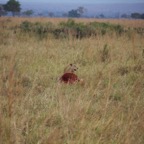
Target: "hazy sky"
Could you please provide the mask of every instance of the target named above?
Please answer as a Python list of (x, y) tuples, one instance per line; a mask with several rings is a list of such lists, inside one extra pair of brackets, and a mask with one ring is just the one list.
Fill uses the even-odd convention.
[[(36, 2), (43, 3), (41, 2), (56, 3), (144, 3), (144, 0), (17, 0), (20, 2)], [(9, 0), (0, 0), (0, 3), (5, 3)]]
[[(86, 8), (87, 10), (86, 14), (93, 15), (99, 13), (103, 13), (106, 15), (107, 13), (107, 15), (111, 13), (130, 13), (135, 12), (144, 13), (144, 0), (17, 0), (20, 2), (22, 11), (30, 9), (34, 10), (35, 12), (39, 12), (50, 11), (58, 13), (61, 12), (67, 12), (80, 6), (82, 6)], [(7, 0), (0, 0), (0, 4), (5, 4), (9, 1)]]

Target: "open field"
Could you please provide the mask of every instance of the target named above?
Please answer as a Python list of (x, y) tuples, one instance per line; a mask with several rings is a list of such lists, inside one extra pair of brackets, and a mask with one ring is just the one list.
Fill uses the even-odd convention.
[[(100, 22), (108, 22), (114, 24), (119, 24), (127, 28), (130, 27), (130, 31), (119, 35), (113, 34), (98, 35), (80, 39), (71, 37), (59, 39), (50, 36), (40, 39), (33, 34), (25, 33), (14, 28), (20, 25), (22, 21), (40, 22), (44, 23), (48, 21), (57, 24), (61, 21), (66, 21), (66, 19), (58, 19), (36, 18), (29, 19), (23, 18), (0, 18), (0, 140), (2, 144), (144, 144), (144, 34), (140, 34), (133, 30), (135, 28), (144, 28), (144, 21), (140, 20), (96, 20)], [(63, 70), (69, 63), (74, 63), (79, 67), (77, 75), (85, 80), (85, 85), (76, 84), (70, 85), (59, 84), (56, 79), (63, 74)], [(95, 20), (93, 19), (76, 19), (75, 21), (87, 23)]]
[[(80, 22), (84, 22), (84, 23), (96, 21), (99, 22), (109, 22), (115, 24), (119, 24), (123, 25), (127, 27), (144, 27), (144, 23), (143, 20), (139, 19), (138, 20), (128, 19), (94, 19), (88, 18), (90, 19), (82, 18), (84, 19), (80, 18), (74, 18), (75, 21)], [(37, 18), (20, 18), (22, 17), (16, 18), (18, 17), (11, 18), (1, 17), (0, 20), (2, 22), (11, 20), (9, 21), (13, 22), (9, 25), (13, 26), (11, 25), (17, 25), (21, 23), (22, 21), (26, 21), (27, 20), (31, 22), (42, 22), (44, 23), (48, 21), (53, 23), (56, 24), (63, 21), (67, 21), (67, 18), (47, 18), (43, 17)]]

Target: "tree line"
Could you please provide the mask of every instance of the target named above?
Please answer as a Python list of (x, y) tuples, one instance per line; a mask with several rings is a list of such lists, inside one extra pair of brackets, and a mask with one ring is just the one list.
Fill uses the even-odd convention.
[[(6, 12), (11, 12), (13, 16), (20, 14), (21, 10), (21, 5), (19, 1), (15, 0), (9, 0), (6, 4), (0, 5), (0, 16), (5, 15), (8, 13)], [(84, 7), (78, 7), (78, 9), (74, 10), (74, 9), (69, 11), (67, 15), (66, 13), (65, 16), (70, 17), (81, 17), (86, 10)], [(21, 14), (26, 16), (30, 16), (34, 14), (34, 11), (32, 10), (27, 10), (21, 13)], [(50, 17), (52, 17), (55, 15), (51, 12), (48, 13)]]
[[(21, 12), (21, 5), (19, 1), (15, 0), (9, 0), (7, 3), (2, 5), (0, 3), (0, 16), (5, 15), (7, 15), (7, 12), (11, 12), (13, 16), (17, 15), (24, 16), (32, 16), (34, 15), (34, 11), (32, 10), (28, 10)], [(69, 11), (67, 12), (69, 13), (65, 13), (61, 16), (63, 17), (67, 17), (76, 18), (84, 17), (84, 13), (87, 12), (87, 8), (86, 10), (85, 8), (81, 6), (76, 9), (73, 9)], [(131, 13), (131, 15), (123, 14), (122, 13), (121, 18), (127, 18), (140, 19), (144, 19), (144, 13), (141, 14), (137, 12), (133, 12), (135, 13)], [(54, 13), (52, 12), (48, 12), (48, 14), (46, 14), (50, 17), (54, 17)], [(100, 15), (96, 17), (100, 18), (107, 18), (103, 15), (105, 14), (100, 14)], [(44, 15), (40, 13), (37, 15), (42, 16)]]

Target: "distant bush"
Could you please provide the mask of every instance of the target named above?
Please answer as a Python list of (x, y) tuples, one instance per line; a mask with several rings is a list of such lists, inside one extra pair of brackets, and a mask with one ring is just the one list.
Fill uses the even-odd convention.
[(49, 34), (47, 33), (52, 33), (53, 31), (54, 25), (50, 22), (44, 24), (39, 22), (33, 23), (32, 23), (28, 21), (25, 21), (20, 24), (20, 29), (25, 32), (31, 32), (35, 34), (35, 35), (41, 37), (39, 38), (43, 38), (47, 36)]
[(55, 33), (56, 35), (56, 37), (61, 37), (62, 34), (64, 38), (65, 37), (68, 37), (70, 35), (77, 38), (81, 38), (93, 36), (100, 35), (104, 35), (109, 32), (110, 33), (115, 32), (120, 35), (120, 34), (124, 31), (122, 26), (118, 25), (109, 24), (109, 23), (92, 22), (88, 23), (89, 24), (80, 23), (76, 23), (74, 20), (70, 19), (66, 22), (62, 22), (59, 24), (59, 28), (55, 31), (58, 32), (59, 30), (59, 33)]
[(112, 27), (114, 27), (114, 31), (118, 34), (116, 35), (121, 35), (124, 31), (123, 27), (120, 25), (116, 25)]
[(101, 22), (103, 23), (97, 22), (92, 22), (87, 25), (90, 29), (91, 27), (92, 29), (91, 33), (95, 35), (97, 34), (104, 35), (107, 33), (117, 32), (115, 33), (120, 34), (124, 31), (124, 30), (122, 26), (118, 25), (116, 25), (108, 23), (105, 23)]
[(61, 29), (61, 30), (65, 36), (66, 37), (71, 36), (77, 38), (82, 38), (86, 36), (87, 34), (87, 29), (86, 25), (83, 24), (85, 23), (76, 23), (74, 20), (70, 19), (66, 22), (61, 22), (59, 25), (59, 29)]
[(22, 22), (20, 26), (20, 29), (25, 32), (31, 32), (40, 37), (41, 38), (47, 37), (48, 34), (50, 34), (54, 36), (56, 38), (67, 38), (71, 37), (76, 38), (83, 38), (93, 36), (102, 35), (102, 36), (106, 34), (110, 34), (114, 32), (118, 35), (121, 35), (124, 31), (122, 26), (120, 25), (109, 24), (109, 23), (92, 22), (85, 24), (81, 22), (77, 23), (72, 19), (68, 19), (68, 21), (64, 22), (60, 22), (56, 27), (53, 23), (49, 22), (44, 24), (39, 22), (33, 23), (26, 21)]
[(28, 21), (25, 21), (21, 23), (20, 26), (21, 30), (25, 32), (30, 32), (32, 27), (32, 23)]

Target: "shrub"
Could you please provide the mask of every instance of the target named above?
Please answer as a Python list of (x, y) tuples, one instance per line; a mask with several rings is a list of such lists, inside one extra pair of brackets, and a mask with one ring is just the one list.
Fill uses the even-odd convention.
[(117, 35), (121, 35), (124, 31), (123, 27), (120, 25), (117, 25), (113, 26), (115, 31)]
[(77, 38), (82, 38), (86, 36), (87, 34), (87, 29), (86, 25), (83, 24), (85, 23), (76, 23), (74, 20), (70, 19), (66, 22), (61, 22), (59, 25), (59, 29), (61, 29), (61, 31), (65, 37), (71, 36)]
[(43, 38), (47, 37), (48, 32), (49, 33), (53, 33), (54, 25), (50, 22), (49, 22), (45, 24), (43, 24), (39, 22), (33, 23), (26, 21), (25, 21), (21, 23), (20, 28), (22, 31), (27, 32), (31, 32), (40, 38)]
[(33, 32), (35, 35), (41, 37), (39, 38), (43, 38), (47, 37), (48, 33), (53, 35), (56, 38), (67, 38), (71, 37), (76, 38), (83, 38), (93, 36), (102, 35), (102, 36), (106, 34), (110, 34), (114, 32), (118, 35), (121, 35), (123, 31), (124, 31), (122, 26), (118, 25), (110, 24), (109, 23), (91, 22), (87, 24), (82, 23), (77, 23), (72, 19), (68, 19), (68, 21), (64, 22), (60, 22), (56, 27), (50, 22), (49, 22), (45, 24), (39, 22), (33, 23), (26, 21), (22, 22), (20, 26), (21, 30), (25, 32)]
[(32, 23), (28, 21), (25, 21), (20, 24), (20, 29), (25, 32), (27, 32), (31, 31), (32, 27)]

